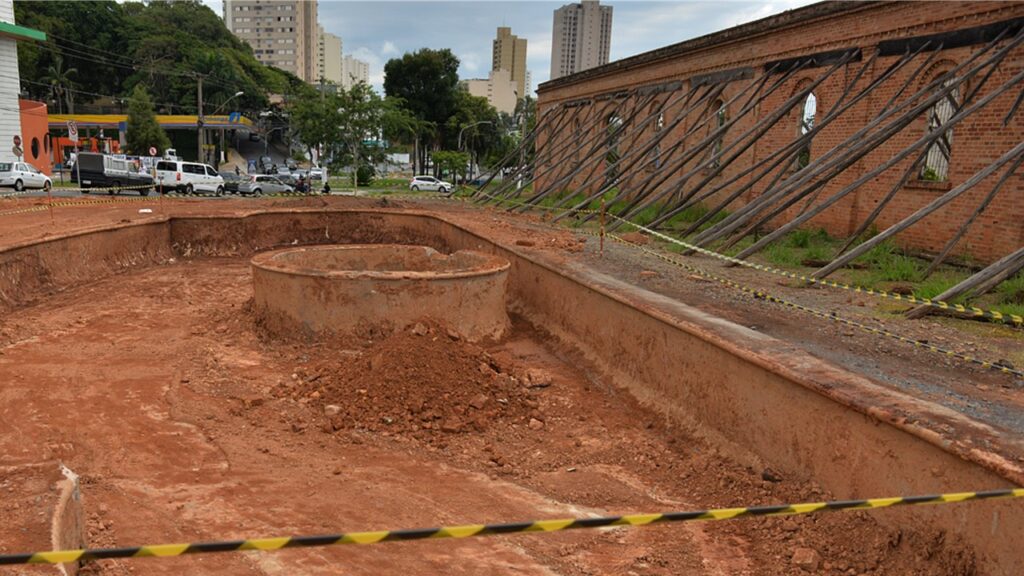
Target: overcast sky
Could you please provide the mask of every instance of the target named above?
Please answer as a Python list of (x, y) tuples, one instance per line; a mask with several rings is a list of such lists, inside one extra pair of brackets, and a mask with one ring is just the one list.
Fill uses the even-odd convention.
[[(319, 21), (325, 30), (342, 37), (343, 51), (369, 63), (371, 84), (381, 90), (383, 79), (383, 67), (388, 59), (422, 48), (449, 48), (461, 59), (460, 78), (486, 77), (491, 65), (491, 44), (498, 26), (510, 26), (514, 35), (528, 39), (528, 68), (532, 74), (532, 89), (549, 78), (553, 10), (570, 2), (524, 1), (361, 1), (319, 0)], [(620, 59), (812, 3), (808, 0), (723, 1), (699, 2), (621, 0), (601, 2), (614, 7), (611, 46), (611, 60)], [(220, 0), (203, 0), (219, 14), (223, 14)]]

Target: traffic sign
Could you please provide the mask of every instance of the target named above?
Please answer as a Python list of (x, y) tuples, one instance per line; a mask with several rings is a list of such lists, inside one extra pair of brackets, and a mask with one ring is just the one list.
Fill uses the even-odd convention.
[(157, 154), (157, 149), (154, 147), (150, 147), (149, 150), (150, 156), (156, 156)]
[(74, 143), (77, 143), (79, 139), (78, 136), (78, 130), (77, 123), (73, 120), (68, 120), (67, 123), (68, 132), (69, 136), (69, 140)]
[(14, 135), (13, 138), (13, 143), (15, 147), (20, 147), (22, 143), (21, 137), (18, 135)]
[(240, 112), (233, 112), (228, 115), (229, 123), (236, 123), (240, 122), (241, 114)]
[[(17, 145), (16, 145), (12, 147), (12, 154), (20, 160), (22, 156), (23, 152), (23, 150)], [(16, 141), (20, 142), (20, 138), (15, 137)]]

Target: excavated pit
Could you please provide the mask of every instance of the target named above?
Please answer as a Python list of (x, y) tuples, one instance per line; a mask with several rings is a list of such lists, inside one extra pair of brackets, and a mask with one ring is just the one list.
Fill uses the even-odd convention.
[[(9, 314), (0, 369), (6, 394), (0, 406), (32, 418), (0, 418), (1, 516), (18, 527), (3, 543), (8, 551), (52, 548), (48, 516), (38, 514), (41, 472), (16, 483), (8, 469), (59, 460), (82, 472), (89, 546), (274, 534), (283, 526), (295, 533), (397, 526), (774, 503), (999, 488), (1021, 480), (1011, 440), (822, 361), (786, 343), (588, 268), (564, 255), (580, 245), (576, 238), (536, 236), (513, 240), (492, 220), (466, 222), (457, 215), (409, 211), (276, 209), (242, 214), (183, 216), (72, 232), (0, 249), (0, 285)], [(302, 562), (303, 573), (335, 573), (340, 561), (375, 572), (445, 572), (457, 558), (465, 573), (500, 573), (515, 565), (524, 573), (795, 573), (796, 551), (820, 553), (821, 573), (1018, 574), (1024, 565), (1016, 539), (1024, 519), (1019, 502), (989, 501), (959, 506), (918, 507), (787, 519), (762, 519), (683, 530), (668, 528), (560, 535), (534, 540), (476, 539), (453, 549), (360, 548), (268, 558), (262, 562)], [(408, 281), (434, 269), (352, 255), (388, 241), (423, 257), (456, 260), (463, 249), (500, 258), (502, 297), (494, 307), (452, 297), (426, 304), (435, 284), (381, 284), (379, 291), (410, 292), (403, 306), (371, 302), (345, 284), (383, 274)], [(318, 323), (333, 309), (329, 296), (353, 315), (384, 311), (389, 321), (411, 309), (410, 326), (381, 338), (340, 338), (309, 343), (267, 342), (253, 329), (251, 311), (259, 308), (262, 301), (301, 307)], [(459, 312), (499, 311), (505, 325), (505, 269), (508, 308), (517, 322), (498, 342), (469, 345), (447, 333)], [(176, 573), (251, 574), (252, 558), (227, 554), (162, 560)], [(314, 326), (265, 307), (285, 335), (315, 334)], [(53, 426), (75, 412), (91, 415), (73, 428)], [(94, 573), (121, 574), (126, 565), (110, 561)], [(276, 284), (282, 275), (295, 282), (290, 294)], [(302, 498), (283, 500), (300, 484)]]
[(328, 334), (344, 334), (370, 326), (383, 326), (388, 331), (425, 319), (441, 321), (461, 337), (473, 342), (501, 338), (510, 327), (505, 305), (509, 261), (503, 258), (471, 250), (461, 250), (449, 255), (425, 246), (385, 244), (381, 245), (331, 245), (283, 249), (259, 254), (252, 259), (254, 310), (262, 327), (271, 335), (285, 337), (299, 334), (308, 338)]

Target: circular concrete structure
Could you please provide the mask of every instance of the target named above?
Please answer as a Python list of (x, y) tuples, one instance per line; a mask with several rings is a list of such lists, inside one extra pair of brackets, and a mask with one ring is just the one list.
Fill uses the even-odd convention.
[(269, 332), (280, 336), (351, 332), (358, 327), (383, 325), (396, 330), (424, 318), (437, 319), (469, 341), (501, 337), (510, 324), (504, 304), (509, 261), (486, 253), (465, 250), (446, 255), (426, 246), (386, 244), (382, 245), (337, 245), (291, 248), (262, 253), (252, 259), (255, 312), (262, 326)]

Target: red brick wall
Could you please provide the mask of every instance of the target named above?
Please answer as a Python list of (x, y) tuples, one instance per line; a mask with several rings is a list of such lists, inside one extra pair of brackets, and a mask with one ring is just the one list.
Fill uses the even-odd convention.
[[(860, 47), (863, 59), (845, 65), (815, 89), (819, 121), (871, 57), (880, 41), (952, 31), (1024, 16), (1024, 4), (975, 2), (845, 4), (838, 12), (825, 3), (799, 10), (770, 22), (753, 23), (719, 35), (718, 41), (694, 41), (692, 49), (639, 57), (539, 87), (539, 113), (554, 110), (563, 103), (588, 98), (596, 100), (573, 110), (585, 128), (608, 102), (595, 97), (638, 87), (687, 79), (695, 75), (747, 66), (754, 68), (754, 78), (728, 82), (720, 100), (727, 101), (753, 82), (759, 82), (766, 62), (832, 50)], [(1021, 89), (1015, 87), (955, 127), (948, 180), (944, 183), (921, 183), (914, 175), (909, 184), (900, 188), (875, 225), (883, 230), (965, 180), (1024, 139), (1024, 110), (1005, 128), (1001, 123)], [(813, 140), (811, 159), (838, 145), (876, 116), (901, 85), (910, 82), (900, 101), (981, 48), (982, 44), (940, 51), (928, 68), (915, 73), (930, 53), (924, 53), (819, 133)], [(1024, 245), (1024, 182), (1015, 174), (957, 248), (959, 252), (987, 262)], [(916, 157), (916, 153), (865, 184), (813, 220), (809, 226), (822, 227), (837, 236), (849, 235), (898, 181)], [(901, 234), (896, 240), (908, 247), (938, 251), (990, 190), (1002, 172), (998, 172), (943, 209)], [(558, 133), (539, 136), (536, 190), (543, 190), (583, 160), (590, 144), (580, 154), (552, 154), (555, 147), (593, 137), (607, 138), (607, 111), (591, 131), (576, 130), (572, 119)], [(926, 133), (926, 120), (923, 116), (829, 182), (816, 198), (820, 202), (893, 156)], [(798, 132), (802, 102), (703, 189), (708, 191), (792, 141)], [(724, 140), (726, 145), (774, 111), (802, 87), (826, 72), (829, 66), (801, 70), (729, 129)], [(668, 134), (660, 147), (665, 150), (706, 118), (707, 125), (692, 132), (682, 150), (705, 138), (716, 123), (712, 111), (702, 106)], [(974, 100), (980, 99), (1024, 68), (1024, 48), (1017, 48), (1003, 61)], [(563, 188), (579, 191), (588, 178), (592, 177), (585, 191), (594, 192), (604, 183), (604, 148), (599, 147), (598, 159)], [(763, 192), (771, 175), (752, 185), (747, 176), (707, 201), (710, 205), (733, 190), (742, 190), (741, 200), (728, 206), (731, 211)], [(701, 170), (680, 187), (677, 180), (704, 158), (700, 155), (675, 172), (662, 189), (676, 195), (691, 188), (708, 173)], [(871, 64), (850, 93), (855, 95), (899, 58), (879, 57)], [(655, 133), (650, 127), (638, 136), (619, 140), (621, 154), (634, 150)], [(622, 188), (632, 189), (652, 172), (646, 166), (623, 175)], [(633, 94), (622, 107), (619, 115), (624, 118), (647, 96)], [(795, 217), (805, 206), (801, 201), (772, 223), (777, 224)], [(746, 94), (728, 107), (729, 119), (738, 115)], [(679, 116), (679, 105), (665, 113), (666, 128)], [(682, 92), (657, 95), (657, 102), (678, 97)], [(645, 104), (637, 122), (651, 114), (650, 104)], [(971, 91), (978, 81), (979, 75), (965, 87)], [(770, 77), (767, 86), (781, 76)]]

